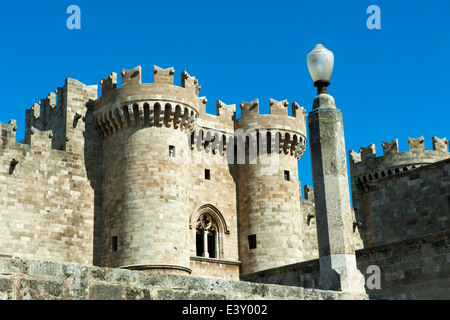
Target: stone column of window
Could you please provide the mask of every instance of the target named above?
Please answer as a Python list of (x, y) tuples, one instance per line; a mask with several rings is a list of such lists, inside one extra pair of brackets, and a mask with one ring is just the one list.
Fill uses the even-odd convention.
[(208, 258), (209, 257), (208, 246), (208, 231), (206, 230), (202, 231), (204, 232), (204, 251), (203, 256)]
[(215, 239), (215, 258), (218, 259), (219, 259), (219, 236), (218, 232), (216, 232), (214, 233)]

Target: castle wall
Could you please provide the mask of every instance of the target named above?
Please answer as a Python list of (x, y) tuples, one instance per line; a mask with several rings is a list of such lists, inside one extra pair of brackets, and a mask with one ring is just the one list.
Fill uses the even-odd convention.
[[(374, 298), (381, 299), (436, 299), (449, 300), (450, 294), (449, 231), (439, 234), (402, 241), (356, 251), (357, 266), (366, 278), (366, 293)], [(243, 281), (248, 281), (257, 283), (274, 284), (289, 286), (298, 286), (306, 288), (315, 288), (315, 280), (319, 273), (319, 259), (303, 262), (248, 274), (241, 277)], [(375, 279), (373, 270), (369, 269), (370, 265), (379, 267), (379, 278)], [(373, 287), (374, 283), (380, 287)]]
[(259, 271), (253, 273), (249, 273), (241, 276), (241, 281), (248, 281), (254, 283), (275, 284), (279, 285), (294, 286), (306, 288), (315, 288), (315, 280), (318, 275), (320, 270), (319, 259), (315, 259), (278, 267)]
[[(190, 176), (189, 201), (190, 211), (189, 236), (191, 267), (193, 276), (199, 276), (219, 278), (230, 280), (239, 280), (238, 230), (237, 219), (236, 184), (236, 167), (232, 162), (228, 162), (228, 156), (232, 150), (227, 149), (228, 139), (233, 133), (233, 116), (235, 105), (228, 106), (218, 101), (217, 106), (217, 116), (206, 114), (205, 104), (201, 98), (199, 114), (194, 130), (191, 148), (192, 149), (189, 167)], [(196, 229), (195, 225), (202, 213), (212, 214), (218, 225), (218, 255), (212, 259), (199, 257), (196, 251)], [(209, 177), (205, 177), (205, 170), (209, 170)]]
[(216, 259), (199, 257), (195, 257), (191, 255), (190, 262), (190, 266), (192, 270), (191, 276), (196, 277), (210, 278), (214, 278), (226, 280), (237, 281), (240, 279), (239, 273), (240, 261), (232, 260)]
[(399, 153), (397, 140), (387, 143), (383, 143), (383, 156), (375, 157), (375, 148), (373, 144), (367, 148), (361, 148), (361, 154), (350, 151), (350, 166), (353, 202), (357, 220), (362, 224), (360, 230), (366, 248), (446, 230), (449, 226), (447, 197), (450, 193), (450, 187), (448, 181), (448, 169), (444, 159), (450, 159), (450, 154), (447, 150), (446, 139), (439, 139), (433, 136), (433, 150), (424, 150), (423, 143), (423, 138), (409, 139), (410, 151)]
[[(380, 267), (380, 288), (367, 288), (367, 293), (374, 296), (383, 297), (390, 297), (402, 299), (412, 299), (416, 300), (427, 299), (439, 299), (446, 300), (450, 299), (450, 233), (448, 231), (424, 237), (416, 237), (412, 239), (396, 242), (357, 251), (357, 257), (358, 269), (366, 271), (371, 264)], [(372, 276), (373, 271), (368, 273), (366, 277)]]
[[(92, 264), (94, 260), (94, 216), (99, 204), (97, 170), (93, 165), (96, 154), (87, 152), (89, 143), (95, 143), (95, 139), (87, 143), (85, 138), (91, 135), (84, 127), (84, 122), (71, 130), (66, 125), (68, 121), (62, 120), (58, 126), (56, 120), (63, 119), (59, 116), (53, 119), (48, 115), (47, 120), (60, 135), (64, 135), (65, 151), (51, 149), (56, 138), (52, 130), (42, 131), (32, 126), (30, 117), (26, 129), (28, 144), (15, 143), (15, 120), (7, 125), (2, 124), (2, 141), (0, 157), (0, 192), (2, 196), (0, 200), (0, 255), (22, 258), (74, 263)], [(54, 107), (53, 114), (64, 114), (70, 117), (76, 112), (89, 114), (87, 103), (96, 96), (96, 87), (87, 87), (75, 80), (67, 79), (64, 87), (65, 97), (61, 104), (68, 107), (66, 111), (55, 110), (62, 106)], [(15, 166), (12, 162), (13, 158), (19, 162)]]
[(315, 214), (315, 210), (314, 195), (313, 190), (310, 186), (304, 185), (304, 192), (305, 198), (300, 200), (300, 212), (302, 228), (302, 244), (303, 258), (305, 261), (319, 258), (318, 246), (317, 233), (317, 228)]
[[(201, 211), (202, 206), (211, 206), (218, 211), (223, 218), (226, 225), (226, 230), (220, 230), (220, 254), (219, 258), (227, 260), (233, 260), (238, 261), (238, 237), (236, 198), (236, 185), (233, 174), (234, 169), (229, 167), (225, 159), (220, 159), (225, 162), (221, 164), (215, 163), (207, 156), (203, 159), (209, 159), (212, 161), (204, 161), (198, 164), (193, 163), (189, 166), (190, 178), (189, 198), (190, 226), (189, 234), (190, 236), (190, 256), (196, 256), (195, 242), (195, 224), (199, 217), (199, 208)], [(205, 169), (210, 170), (210, 179), (205, 179)], [(200, 151), (196, 156), (204, 156), (204, 151)]]
[(393, 242), (445, 231), (450, 229), (450, 158), (436, 163), (427, 165), (417, 169), (401, 173), (381, 180), (370, 186), (374, 235), (375, 245), (381, 245)]
[[(24, 142), (29, 144), (31, 133), (31, 128), (34, 127), (42, 131), (52, 130), (52, 149), (63, 150), (66, 142), (67, 114), (67, 88), (66, 86), (48, 94), (47, 99), (41, 99), (39, 103), (35, 103), (30, 109), (26, 110), (25, 121), (25, 135)], [(71, 79), (67, 79), (66, 82), (76, 82)], [(59, 103), (57, 106), (57, 101), (58, 99)], [(59, 95), (59, 100), (57, 94), (57, 92)]]

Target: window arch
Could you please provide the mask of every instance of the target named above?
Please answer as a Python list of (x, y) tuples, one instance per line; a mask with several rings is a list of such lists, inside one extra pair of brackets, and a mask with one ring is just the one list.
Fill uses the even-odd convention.
[(196, 256), (211, 258), (219, 258), (219, 234), (217, 224), (215, 220), (209, 215), (205, 213), (200, 215), (197, 221), (195, 230), (196, 232)]
[(211, 205), (207, 204), (199, 207), (191, 217), (190, 222), (190, 228), (194, 230), (195, 251), (195, 255), (201, 257), (220, 259), (223, 254), (223, 235), (230, 233), (224, 218), (218, 209)]

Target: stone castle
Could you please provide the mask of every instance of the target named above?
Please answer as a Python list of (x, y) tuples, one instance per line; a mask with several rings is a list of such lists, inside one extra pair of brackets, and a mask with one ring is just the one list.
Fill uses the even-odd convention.
[[(25, 140), (16, 143), (16, 123), (1, 124), (2, 133), (0, 183), (0, 253), (5, 265), (15, 260), (73, 264), (157, 274), (314, 288), (319, 256), (314, 189), (304, 185), (304, 199), (298, 177), (298, 161), (307, 147), (306, 112), (294, 101), (290, 117), (287, 101), (270, 100), (270, 114), (259, 114), (259, 100), (240, 103), (241, 117), (235, 118), (236, 106), (216, 101), (217, 115), (206, 114), (207, 98), (198, 96), (201, 88), (197, 79), (182, 71), (180, 87), (174, 85), (174, 68), (163, 69), (154, 66), (154, 83), (141, 83), (141, 67), (121, 71), (121, 86), (117, 87), (117, 74), (113, 73), (101, 81), (101, 96), (97, 98), (97, 85), (87, 86), (74, 79), (66, 79), (65, 84), (26, 111)], [(397, 140), (383, 144), (383, 156), (376, 156), (374, 145), (349, 153), (352, 200), (352, 240), (355, 244), (358, 269), (365, 275), (369, 266), (376, 265), (381, 269), (381, 288), (365, 288), (373, 296), (401, 298), (450, 298), (450, 261), (448, 236), (450, 231), (450, 157), (446, 139), (433, 138), (433, 150), (424, 150), (424, 138), (409, 139), (409, 152), (399, 152)]]

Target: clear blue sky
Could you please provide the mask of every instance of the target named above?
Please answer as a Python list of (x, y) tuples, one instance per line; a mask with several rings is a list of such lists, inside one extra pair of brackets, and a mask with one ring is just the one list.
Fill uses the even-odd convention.
[[(407, 1), (366, 0), (344, 1), (226, 1), (218, 0), (200, 1), (60, 1), (0, 1), (0, 33), (2, 72), (0, 79), (1, 97), (0, 121), (5, 123), (16, 118), (18, 125), (18, 140), (23, 139), (25, 110), (64, 83), (64, 79), (70, 77), (89, 85), (96, 84), (111, 73), (141, 65), (143, 69), (143, 82), (153, 82), (153, 64), (163, 68), (174, 67), (176, 71), (176, 83), (180, 83), (180, 73), (184, 70), (197, 78), (202, 86), (201, 95), (208, 97), (207, 112), (215, 114), (215, 100), (237, 105), (239, 118), (239, 102), (259, 98), (261, 113), (268, 113), (269, 98), (299, 102), (309, 113), (316, 92), (307, 69), (306, 56), (319, 42), (335, 53), (335, 66), (329, 89), (343, 115), (347, 149), (357, 150), (375, 142), (378, 156), (382, 154), (381, 142), (399, 138), (400, 151), (408, 151), (407, 137), (425, 136), (425, 148), (431, 149), (431, 136), (450, 138), (449, 123), (450, 25), (450, 4), (449, 0)], [(66, 27), (67, 7), (73, 4), (81, 8), (81, 30), (70, 30)], [(365, 24), (369, 16), (366, 11), (371, 4), (381, 8), (381, 30), (369, 30)], [(301, 183), (312, 185), (309, 147), (299, 163)]]

